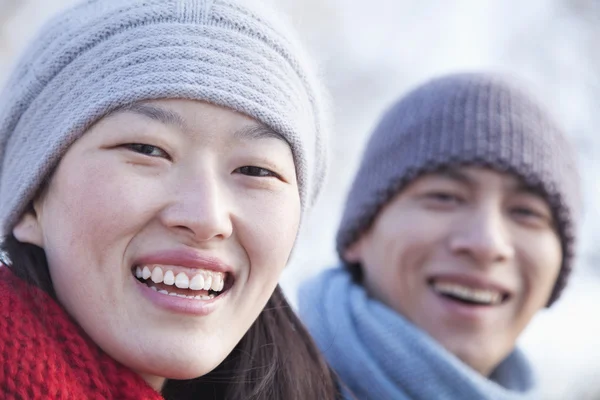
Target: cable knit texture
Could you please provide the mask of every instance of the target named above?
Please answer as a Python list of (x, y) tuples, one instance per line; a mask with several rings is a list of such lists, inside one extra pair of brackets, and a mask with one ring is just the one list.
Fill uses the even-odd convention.
[(0, 266), (0, 355), (1, 359), (0, 378), (0, 398), (10, 400), (39, 400), (43, 399), (64, 400), (75, 400), (88, 399), (93, 400), (164, 399), (137, 374), (117, 362), (100, 350), (72, 320), (58, 303), (44, 292), (13, 275), (9, 268)]
[(88, 0), (57, 16), (47, 24), (24, 54), (0, 95), (0, 221), (2, 237), (7, 234), (66, 150), (91, 124), (115, 108), (142, 100), (169, 98), (200, 100), (227, 107), (251, 116), (281, 134), (290, 144), (294, 156), (303, 211), (310, 207), (322, 186), (327, 164), (324, 142), (328, 126), (322, 93), (313, 69), (293, 33), (275, 12), (254, 0)]
[(499, 75), (475, 73), (463, 73), (434, 79), (416, 88), (398, 101), (386, 112), (370, 138), (359, 169), (348, 196), (337, 237), (337, 248), (341, 259), (345, 250), (370, 228), (380, 210), (409, 183), (420, 175), (450, 166), (471, 165), (483, 166), (517, 175), (527, 184), (539, 190), (549, 202), (556, 220), (563, 248), (563, 261), (561, 271), (548, 304), (557, 299), (565, 285), (572, 266), (577, 221), (579, 217), (581, 202), (579, 179), (574, 150), (563, 132), (534, 98), (507, 78)]
[[(527, 360), (518, 349), (513, 352), (496, 368), (489, 380), (466, 365), (423, 331), (380, 302), (370, 298), (362, 286), (353, 283), (349, 272), (341, 267), (325, 271), (303, 285), (300, 290), (300, 314), (327, 360), (356, 398), (362, 400), (379, 400), (383, 399), (404, 400), (536, 400), (538, 394), (533, 373)], [(354, 397), (347, 395), (348, 400)]]

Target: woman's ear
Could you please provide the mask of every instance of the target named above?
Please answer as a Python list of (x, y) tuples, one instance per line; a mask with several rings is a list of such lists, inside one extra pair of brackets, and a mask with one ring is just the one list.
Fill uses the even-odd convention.
[(19, 242), (33, 244), (43, 248), (43, 234), (42, 229), (35, 206), (30, 206), (27, 210), (21, 217), (13, 229), (13, 234)]

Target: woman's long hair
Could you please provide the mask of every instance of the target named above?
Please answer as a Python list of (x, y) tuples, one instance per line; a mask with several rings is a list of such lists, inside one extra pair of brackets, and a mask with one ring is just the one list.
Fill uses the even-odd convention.
[[(279, 285), (257, 319), (234, 349), (218, 367), (209, 373), (199, 378), (191, 380), (168, 380), (161, 394), (168, 400), (200, 399), (205, 400), (331, 400), (341, 398), (335, 375), (327, 365), (309, 334), (288, 303)], [(11, 234), (4, 240), (2, 247), (11, 269), (17, 276), (42, 289), (56, 299), (44, 250), (37, 246), (20, 242)]]

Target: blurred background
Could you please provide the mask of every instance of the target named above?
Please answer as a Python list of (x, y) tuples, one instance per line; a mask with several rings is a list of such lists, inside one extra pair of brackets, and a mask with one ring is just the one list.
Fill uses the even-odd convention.
[[(290, 265), (284, 273), (282, 284), (292, 303), (296, 305), (296, 291), (299, 284), (308, 277), (337, 262), (334, 246), (334, 237), (342, 210), (345, 195), (358, 164), (363, 146), (380, 113), (397, 97), (428, 78), (448, 72), (487, 69), (511, 73), (525, 79), (564, 125), (579, 151), (584, 183), (585, 204), (576, 270), (562, 299), (550, 309), (541, 312), (522, 336), (521, 344), (533, 361), (542, 382), (543, 399), (600, 399), (600, 246), (595, 245), (600, 235), (600, 94), (600, 0), (454, 0), (372, 0), (368, 2), (355, 0), (272, 0), (287, 13), (314, 57), (318, 60), (331, 96), (335, 127), (332, 137), (331, 166), (328, 183), (320, 202), (307, 223)], [(75, 0), (0, 0), (0, 84), (5, 79), (15, 58), (42, 23), (50, 16)]]

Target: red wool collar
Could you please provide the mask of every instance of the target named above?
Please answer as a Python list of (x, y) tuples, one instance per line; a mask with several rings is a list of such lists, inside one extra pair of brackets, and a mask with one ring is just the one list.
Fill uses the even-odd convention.
[(117, 362), (100, 350), (70, 318), (58, 303), (41, 290), (16, 277), (7, 267), (0, 266), (0, 399), (51, 399), (64, 400), (68, 399), (117, 400), (141, 399), (156, 400), (163, 399), (139, 375)]

